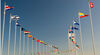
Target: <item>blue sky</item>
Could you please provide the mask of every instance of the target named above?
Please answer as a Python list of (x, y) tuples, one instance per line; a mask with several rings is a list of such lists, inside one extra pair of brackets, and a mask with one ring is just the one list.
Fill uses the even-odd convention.
[[(82, 12), (86, 14), (89, 14), (88, 9), (88, 0), (16, 0), (12, 1), (14, 0), (10, 0), (6, 2), (8, 3), (7, 4), (11, 6), (12, 6), (16, 7), (12, 10), (6, 12), (6, 21), (5, 28), (6, 26), (5, 31), (4, 48), (5, 52), (6, 52), (7, 52), (7, 48), (8, 34), (9, 13), (12, 13), (14, 15), (19, 15), (21, 17), (19, 21), (19, 23), (21, 23), (24, 28), (28, 29), (31, 33), (32, 35), (36, 35), (38, 37), (35, 37), (46, 42), (51, 45), (55, 45), (62, 49), (66, 50), (67, 48), (67, 31), (69, 27), (72, 22), (73, 17), (77, 18), (78, 14), (78, 11)], [(82, 35), (84, 51), (84, 55), (93, 55), (92, 52), (92, 46), (91, 35), (90, 24), (89, 17), (85, 17), (87, 18), (82, 18), (81, 21), (82, 31)], [(95, 41), (96, 55), (100, 55), (100, 49), (99, 51), (100, 47), (99, 48), (100, 44), (99, 42), (100, 42), (99, 38), (100, 40), (100, 33), (99, 35), (100, 28), (99, 30), (100, 26), (100, 21), (99, 23), (100, 19), (100, 14), (99, 16), (100, 11), (99, 11), (100, 9), (99, 4), (100, 6), (100, 1), (98, 0), (93, 1), (93, 0), (92, 1), (94, 2), (94, 6), (96, 6), (92, 9), (93, 23), (94, 30), (95, 36)], [(14, 21), (12, 21), (12, 25), (11, 38), (11, 47), (10, 52), (13, 52), (13, 48), (14, 34)], [(1, 24), (2, 25), (3, 10), (3, 4), (4, 4), (2, 1), (1, 8)], [(17, 29), (17, 47), (18, 49), (19, 37), (19, 26)], [(80, 43), (79, 40), (79, 31), (76, 31), (76, 37), (77, 35), (76, 40), (79, 44)], [(18, 51), (18, 50), (19, 49), (15, 50)], [(4, 54), (6, 55), (7, 53)], [(1, 27), (3, 26), (0, 27), (3, 28)]]

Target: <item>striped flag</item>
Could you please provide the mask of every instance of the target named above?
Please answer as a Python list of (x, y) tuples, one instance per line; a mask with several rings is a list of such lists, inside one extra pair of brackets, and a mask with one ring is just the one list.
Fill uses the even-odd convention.
[(79, 12), (79, 14), (80, 18), (87, 17), (89, 15)]
[(5, 5), (5, 10), (10, 10), (14, 8), (15, 7), (11, 7), (7, 5)]

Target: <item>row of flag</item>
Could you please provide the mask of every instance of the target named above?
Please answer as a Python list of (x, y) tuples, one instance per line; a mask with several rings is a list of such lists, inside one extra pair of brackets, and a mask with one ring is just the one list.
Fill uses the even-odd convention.
[(58, 49), (58, 47), (54, 46), (56, 45), (52, 46), (48, 45), (47, 43), (34, 37), (30, 34), (31, 32), (22, 27), (21, 24), (20, 25), (17, 21), (16, 26), (21, 26), (21, 31), (23, 31), (26, 36), (27, 34), (28, 38), (31, 38), (37, 42), (38, 42), (45, 45), (46, 46), (52, 47), (56, 49)]
[[(74, 45), (75, 43), (76, 48), (80, 49), (79, 48), (79, 46), (75, 40), (75, 35), (74, 30), (78, 30), (80, 29), (75, 26), (76, 25), (81, 25), (79, 23), (74, 20), (72, 21), (74, 21), (73, 24), (68, 31), (68, 36), (70, 40), (71, 40)], [(79, 12), (78, 15), (79, 16), (78, 19), (83, 18), (89, 16), (89, 15)], [(91, 2), (89, 2), (89, 7), (92, 8), (94, 7), (94, 4)]]
[[(21, 18), (17, 15), (11, 15), (10, 17), (12, 22), (12, 20), (17, 20), (16, 24), (14, 24), (18, 27), (21, 27), (21, 31), (23, 31), (25, 36), (28, 36), (28, 38), (32, 38), (32, 40), (36, 40), (35, 41), (45, 45), (46, 46), (52, 47), (53, 48), (57, 50), (59, 50), (57, 49), (59, 48), (54, 45), (50, 45), (45, 42), (34, 37), (30, 34), (31, 32), (24, 28), (23, 29), (22, 25), (17, 21)], [(15, 7), (11, 6), (5, 5), (4, 10), (7, 11), (11, 10)]]

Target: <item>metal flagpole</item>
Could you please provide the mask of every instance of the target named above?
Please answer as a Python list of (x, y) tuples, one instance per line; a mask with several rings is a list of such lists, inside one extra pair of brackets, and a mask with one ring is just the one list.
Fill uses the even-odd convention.
[(3, 22), (2, 33), (2, 45), (1, 46), (3, 52), (3, 46), (4, 36), (5, 24), (5, 14), (6, 14), (5, 10), (6, 2), (4, 4), (4, 11)]
[(21, 29), (22, 27), (20, 25), (20, 35), (19, 46), (19, 55), (21, 55)]
[(46, 55), (47, 55), (47, 46), (45, 46), (46, 50), (45, 48), (46, 52), (45, 50)]
[(40, 52), (40, 41), (39, 43), (39, 54)]
[[(69, 28), (68, 30), (68, 52), (70, 49), (70, 45), (69, 34)], [(67, 54), (70, 55), (70, 52)]]
[(25, 43), (25, 34), (23, 34), (23, 55), (25, 54), (24, 51), (25, 45), (24, 47)]
[(11, 22), (12, 22), (11, 18), (11, 14), (10, 12), (10, 16), (9, 27), (9, 34), (8, 45), (8, 55), (9, 55), (9, 51), (10, 45), (10, 41), (11, 29)]
[[(94, 53), (94, 55), (97, 55), (95, 54), (94, 31), (93, 31), (93, 22), (92, 21), (91, 9), (89, 5), (90, 24), (91, 24), (92, 46), (93, 46), (93, 53)], [(90, 4), (89, 4), (90, 5)]]
[(45, 55), (45, 54), (44, 51), (45, 53), (44, 45), (43, 46), (43, 55)]
[(16, 43), (16, 32), (17, 26), (16, 28), (17, 18), (15, 21), (15, 36), (14, 47), (14, 55), (15, 55)]
[(37, 41), (35, 45), (36, 45), (36, 55), (37, 55)]
[[(74, 18), (73, 18), (73, 28), (75, 25), (74, 25)], [(75, 30), (72, 31), (74, 32), (74, 38), (75, 38)], [(76, 53), (77, 50), (75, 49), (75, 55), (78, 55)], [(76, 48), (74, 47), (74, 48)]]
[(79, 25), (80, 37), (80, 42), (81, 50), (81, 54), (83, 55), (83, 49), (82, 38), (82, 34), (80, 21), (80, 16), (78, 14), (79, 20)]
[(29, 55), (29, 38), (27, 38), (27, 55)]
[(33, 39), (32, 41), (32, 55), (33, 55)]

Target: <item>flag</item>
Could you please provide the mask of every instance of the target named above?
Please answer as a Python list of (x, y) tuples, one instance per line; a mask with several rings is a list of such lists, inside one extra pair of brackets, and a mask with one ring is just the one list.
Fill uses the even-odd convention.
[(74, 25), (78, 25), (80, 24), (75, 21), (74, 22)]
[(18, 15), (14, 15), (10, 17), (12, 18), (11, 19), (15, 20), (19, 20), (20, 17)]
[(25, 34), (29, 34), (31, 32), (27, 31), (24, 31)]
[(21, 26), (21, 23), (20, 25), (17, 21), (16, 26)]
[(34, 38), (33, 36), (33, 40), (36, 40), (35, 36)]
[(94, 6), (92, 2), (89, 2), (90, 9), (91, 8), (95, 7)]
[(40, 43), (44, 44), (43, 43), (45, 42), (40, 40)]
[(37, 40), (35, 41), (40, 42), (40, 40)]
[(79, 12), (80, 19), (81, 18), (89, 16), (83, 13)]
[(22, 31), (26, 31), (26, 29), (22, 27), (21, 30)]
[(79, 45), (76, 44), (76, 48), (80, 49), (79, 48)]
[(71, 29), (74, 30), (72, 29), (79, 30), (77, 27), (73, 27), (72, 25)]
[(33, 35), (29, 35), (28, 33), (28, 37), (31, 38), (32, 36)]
[(72, 39), (73, 44), (75, 44), (75, 38), (73, 36)]
[(10, 10), (14, 8), (15, 7), (11, 7), (7, 5), (5, 5), (5, 10)]
[(70, 28), (69, 33), (73, 33), (73, 29), (72, 31)]

